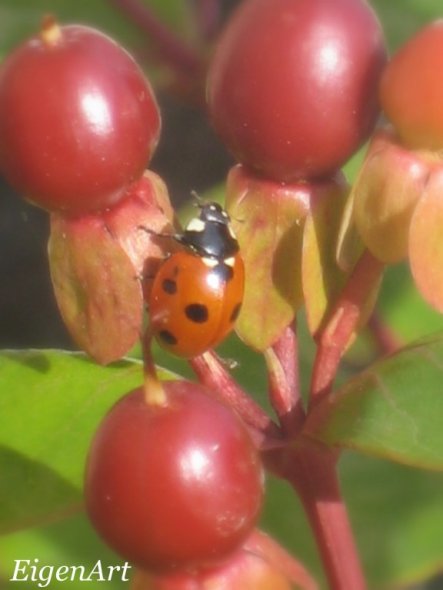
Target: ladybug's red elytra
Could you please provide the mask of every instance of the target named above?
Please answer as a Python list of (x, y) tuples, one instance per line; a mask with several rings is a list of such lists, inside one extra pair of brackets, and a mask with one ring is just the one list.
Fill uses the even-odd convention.
[(239, 253), (239, 246), (230, 224), (230, 219), (227, 213), (218, 203), (211, 202), (200, 205), (200, 215), (192, 219), (183, 233), (173, 237), (183, 246), (183, 250), (177, 252), (165, 259), (155, 277), (149, 299), (149, 309), (151, 329), (154, 336), (162, 347), (180, 357), (192, 358), (219, 344), (232, 329), (241, 307), (244, 288), (244, 265)]

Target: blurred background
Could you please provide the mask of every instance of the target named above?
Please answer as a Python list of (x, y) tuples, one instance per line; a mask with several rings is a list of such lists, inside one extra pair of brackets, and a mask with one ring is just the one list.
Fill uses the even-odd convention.
[[(181, 69), (169, 51), (173, 39), (200, 59), (203, 66), (209, 55), (218, 31), (239, 0), (0, 0), (0, 60), (21, 41), (36, 33), (43, 15), (53, 13), (61, 23), (83, 23), (102, 29), (128, 49), (147, 73), (155, 88), (162, 113), (163, 129), (160, 144), (150, 167), (166, 180), (175, 206), (184, 204), (194, 189), (201, 194), (220, 186), (232, 161), (214, 135), (206, 119), (203, 105), (204, 77)], [(374, 590), (385, 588), (443, 589), (443, 581), (438, 579), (425, 586), (419, 580), (436, 575), (443, 567), (443, 478), (436, 474), (418, 473), (405, 468), (347, 454), (342, 463), (342, 478), (364, 562)], [(73, 348), (59, 316), (50, 285), (46, 251), (48, 215), (16, 197), (5, 182), (0, 180), (0, 348)], [(0, 537), (0, 589), (18, 586), (8, 581), (14, 559), (39, 559), (42, 564), (93, 564), (100, 557), (104, 563), (114, 564), (119, 561), (101, 545), (82, 516), (76, 516), (60, 523)], [(412, 285), (406, 267), (398, 266), (387, 273), (378, 313), (404, 342), (443, 328), (443, 320), (423, 303)], [(313, 543), (295, 499), (283, 483), (271, 480), (263, 524), (316, 571), (319, 567)], [(384, 28), (389, 48), (392, 52), (424, 24), (443, 15), (442, 0), (371, 0)], [(261, 363), (234, 338), (224, 345), (225, 356), (238, 358), (243, 368), (240, 378), (249, 389), (262, 396), (264, 379)], [(349, 367), (368, 362), (374, 351), (367, 333), (350, 353)], [(302, 377), (307, 380), (312, 356), (312, 344), (302, 329)], [(360, 152), (345, 168), (351, 181), (362, 157)], [(120, 581), (105, 583), (112, 590), (124, 587)], [(39, 90), (37, 86), (28, 90), (39, 100)], [(77, 582), (62, 585), (74, 588), (82, 586)], [(149, 15), (149, 25), (139, 14)], [(99, 583), (89, 583), (89, 588), (101, 587)], [(61, 583), (54, 582), (49, 588), (61, 587)]]

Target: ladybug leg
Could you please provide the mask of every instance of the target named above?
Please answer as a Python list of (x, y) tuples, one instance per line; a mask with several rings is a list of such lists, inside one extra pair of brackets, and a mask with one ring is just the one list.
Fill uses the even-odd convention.
[(228, 370), (234, 370), (238, 368), (239, 368), (241, 363), (235, 359), (229, 358), (225, 358), (219, 357), (221, 364), (225, 366)]
[(156, 238), (165, 238), (169, 240), (174, 240), (180, 244), (186, 245), (186, 241), (183, 239), (183, 235), (178, 233), (172, 234), (167, 234), (161, 233), (149, 228), (144, 225), (140, 225), (136, 228)]
[[(224, 367), (229, 370), (234, 370), (240, 367), (240, 362), (234, 359), (230, 358), (226, 358), (222, 357), (213, 350), (210, 350), (209, 353), (212, 356)], [(208, 353), (204, 353), (204, 355)]]
[(141, 281), (142, 283), (146, 281), (153, 280), (155, 277), (158, 271), (158, 269), (162, 262), (164, 262), (171, 257), (172, 253), (167, 253), (159, 263), (158, 267), (155, 272), (152, 272), (152, 270), (139, 273), (134, 277), (135, 279)]
[(143, 225), (139, 225), (138, 227), (137, 225), (137, 229), (143, 231), (148, 234), (156, 237), (163, 238), (178, 239), (179, 234), (169, 234), (156, 232), (156, 231), (149, 228)]

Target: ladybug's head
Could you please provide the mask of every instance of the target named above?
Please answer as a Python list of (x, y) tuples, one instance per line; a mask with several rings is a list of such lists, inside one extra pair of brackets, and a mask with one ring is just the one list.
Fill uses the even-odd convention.
[(229, 216), (222, 206), (215, 202), (209, 202), (198, 206), (200, 207), (200, 213), (199, 217), (203, 222), (216, 223), (224, 225), (228, 225), (230, 221)]

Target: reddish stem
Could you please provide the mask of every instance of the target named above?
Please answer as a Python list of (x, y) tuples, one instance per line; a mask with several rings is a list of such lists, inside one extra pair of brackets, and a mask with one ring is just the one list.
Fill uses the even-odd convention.
[(342, 498), (336, 471), (337, 453), (325, 448), (315, 447), (309, 443), (305, 446), (301, 446), (289, 456), (287, 466), (287, 478), (297, 491), (304, 506), (312, 527), (322, 559), (331, 590), (365, 590), (366, 585), (348, 516), (346, 507)]
[(280, 430), (277, 426), (266, 413), (234, 380), (217, 357), (214, 352), (208, 351), (202, 355), (194, 358), (189, 361), (200, 382), (217, 393), (219, 397), (237, 411), (246, 423), (262, 435), (261, 446), (274, 445), (281, 446), (282, 439)]
[(139, 0), (109, 0), (129, 18), (133, 21), (136, 26), (148, 35), (155, 45), (162, 61), (166, 63), (181, 77), (185, 74), (190, 77), (194, 76), (201, 73), (203, 67), (203, 63), (199, 54), (187, 45), (180, 39), (166, 26), (159, 20), (148, 6)]
[(356, 329), (366, 302), (371, 291), (380, 279), (384, 267), (382, 263), (373, 256), (369, 251), (365, 251), (357, 263), (332, 312), (324, 328), (317, 338), (318, 346), (312, 375), (310, 399), (310, 405), (315, 404), (330, 392), (342, 357)]
[(158, 378), (157, 372), (153, 358), (151, 349), (152, 335), (148, 327), (141, 336), (141, 341), (143, 361), (144, 375), (143, 387), (146, 404), (162, 406), (166, 404), (166, 395), (161, 382)]
[(300, 392), (298, 364), (298, 344), (295, 327), (288, 326), (274, 345), (264, 353), (268, 371), (270, 400), (276, 412), (285, 435), (289, 438), (293, 438), (302, 428), (305, 418), (305, 413)]
[(368, 322), (368, 326), (379, 349), (382, 354), (390, 354), (399, 349), (402, 345), (399, 339), (386, 324), (377, 312), (374, 312)]
[(195, 0), (196, 4), (196, 9), (198, 22), (202, 37), (206, 40), (211, 40), (215, 35), (218, 30), (220, 21), (220, 5), (219, 0)]

